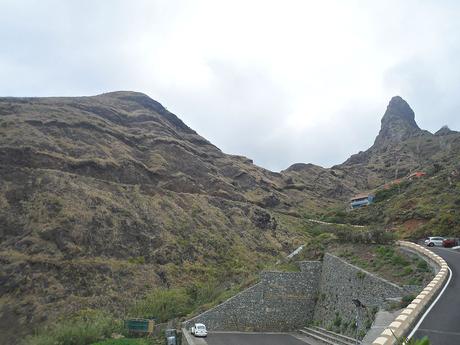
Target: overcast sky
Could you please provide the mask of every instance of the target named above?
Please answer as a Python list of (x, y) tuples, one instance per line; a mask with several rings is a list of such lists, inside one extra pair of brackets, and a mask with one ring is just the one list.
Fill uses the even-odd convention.
[(380, 126), (380, 120), (391, 97), (398, 94), (406, 99), (415, 111), (419, 126), (434, 132), (447, 123), (451, 129), (460, 130), (460, 1), (370, 1), (282, 0), (180, 1), (102, 0), (48, 1), (0, 0), (0, 96), (63, 96), (92, 95), (115, 90), (130, 90), (143, 92), (161, 103), (200, 134), (228, 153), (244, 155), (253, 159), (256, 164), (278, 172), (297, 162), (309, 162), (324, 166), (341, 163), (352, 154), (371, 146)]

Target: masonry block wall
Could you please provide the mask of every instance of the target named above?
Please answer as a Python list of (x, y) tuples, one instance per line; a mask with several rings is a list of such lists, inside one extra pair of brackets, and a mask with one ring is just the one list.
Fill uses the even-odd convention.
[[(331, 326), (339, 318), (345, 323), (354, 322), (357, 309), (351, 300), (358, 298), (367, 308), (360, 311), (360, 317), (359, 328), (364, 328), (364, 323), (368, 314), (374, 307), (380, 307), (385, 304), (387, 298), (396, 298), (404, 295), (404, 290), (400, 287), (348, 263), (341, 259), (327, 253), (322, 262), (314, 261), (299, 262), (300, 272), (263, 272), (260, 282), (213, 308), (185, 322), (185, 327), (189, 328), (196, 322), (204, 323), (209, 330), (268, 331), (276, 331), (295, 330), (314, 322), (319, 323), (325, 327)], [(355, 331), (350, 323), (341, 333), (353, 335)]]
[(193, 323), (202, 322), (211, 330), (267, 331), (272, 330), (290, 330), (298, 328), (312, 321), (322, 266), (321, 262), (300, 262), (300, 272), (264, 272), (259, 283), (247, 289), (214, 308), (209, 310), (186, 322), (186, 327), (190, 328)]
[[(397, 298), (403, 296), (405, 293), (403, 289), (397, 285), (348, 263), (342, 259), (326, 253), (323, 260), (323, 266), (319, 286), (319, 294), (314, 314), (314, 321), (325, 327), (329, 327), (333, 325), (341, 329), (341, 333), (345, 334), (354, 335), (356, 331), (354, 327), (355, 319), (358, 312), (358, 332), (364, 331), (365, 326), (365, 322), (372, 322), (374, 316), (372, 312), (386, 304), (388, 298)], [(352, 299), (357, 299), (364, 304), (365, 308), (357, 308), (353, 302)]]

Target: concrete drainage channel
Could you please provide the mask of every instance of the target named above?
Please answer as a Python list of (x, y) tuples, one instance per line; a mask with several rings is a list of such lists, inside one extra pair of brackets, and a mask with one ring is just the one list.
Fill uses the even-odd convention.
[(398, 241), (399, 245), (414, 251), (422, 255), (427, 259), (435, 263), (440, 269), (435, 277), (424, 289), (395, 319), (380, 335), (371, 345), (392, 345), (397, 344), (397, 338), (408, 336), (410, 339), (417, 327), (417, 321), (424, 316), (425, 311), (430, 309), (437, 300), (436, 298), (440, 292), (450, 275), (450, 270), (445, 260), (436, 254), (422, 246), (410, 242), (402, 241)]

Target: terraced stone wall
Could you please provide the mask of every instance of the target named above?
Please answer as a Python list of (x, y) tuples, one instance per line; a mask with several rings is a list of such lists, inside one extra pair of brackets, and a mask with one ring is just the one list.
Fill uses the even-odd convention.
[[(315, 322), (326, 328), (334, 326), (341, 329), (341, 333), (355, 336), (356, 330), (354, 326), (357, 315), (358, 317), (358, 332), (365, 332), (366, 324), (373, 321), (375, 311), (387, 303), (388, 299), (402, 297), (405, 293), (401, 287), (377, 276), (348, 263), (342, 259), (327, 253), (323, 260), (323, 267), (319, 285), (319, 293), (314, 315)], [(359, 301), (365, 306), (357, 308), (353, 301), (354, 299)]]
[(189, 328), (193, 323), (200, 322), (206, 324), (207, 328), (211, 330), (265, 331), (275, 330), (277, 331), (297, 329), (312, 321), (318, 289), (322, 266), (321, 261), (300, 262), (300, 272), (264, 272), (259, 283), (247, 289), (214, 308), (209, 310), (186, 322), (185, 326)]
[(372, 308), (381, 308), (386, 302), (388, 298), (397, 298), (404, 295), (404, 290), (398, 286), (346, 262), (342, 259), (326, 253), (322, 262), (313, 261), (299, 262), (300, 272), (264, 272), (259, 283), (245, 290), (221, 304), (185, 322), (185, 327), (189, 328), (193, 323), (200, 322), (205, 324), (210, 330), (247, 331), (282, 331), (298, 329), (312, 323), (316, 322), (325, 327), (329, 327), (340, 319), (340, 325), (349, 324), (342, 330), (344, 334), (355, 335), (355, 330), (350, 323), (354, 323), (357, 310), (352, 300), (357, 298), (367, 307), (359, 309), (358, 331), (365, 328), (365, 323), (373, 320)]

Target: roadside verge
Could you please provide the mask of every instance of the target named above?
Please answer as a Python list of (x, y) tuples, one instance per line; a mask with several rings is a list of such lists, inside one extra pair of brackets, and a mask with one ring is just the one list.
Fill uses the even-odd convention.
[(411, 330), (417, 323), (420, 318), (424, 316), (424, 312), (432, 306), (437, 301), (437, 297), (449, 277), (450, 270), (445, 260), (436, 254), (424, 247), (407, 241), (398, 241), (398, 245), (423, 255), (426, 259), (431, 261), (439, 267), (439, 271), (433, 279), (407, 307), (401, 311), (399, 315), (395, 319), (379, 336), (371, 345), (393, 345), (397, 343), (397, 338), (407, 336)]

